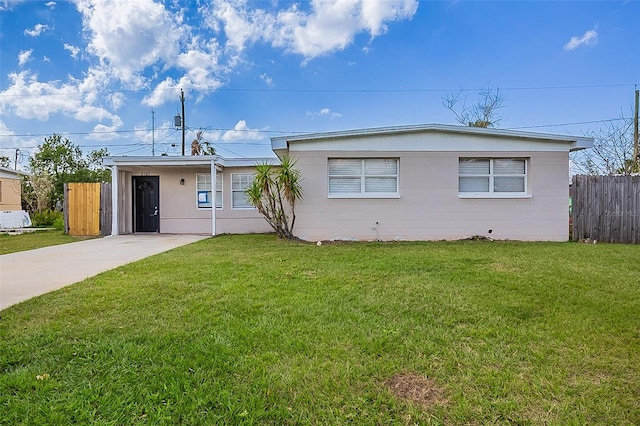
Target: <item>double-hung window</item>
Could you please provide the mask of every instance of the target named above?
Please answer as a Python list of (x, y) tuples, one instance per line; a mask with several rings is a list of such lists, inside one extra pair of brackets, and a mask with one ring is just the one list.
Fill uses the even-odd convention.
[(398, 158), (368, 158), (364, 159), (348, 158), (330, 158), (328, 162), (328, 193), (330, 197), (393, 197), (398, 195)]
[(248, 173), (239, 173), (235, 174), (232, 174), (232, 208), (237, 209), (242, 209), (255, 208), (250, 202), (245, 192), (246, 189), (252, 185), (254, 178), (254, 174)]
[[(211, 173), (198, 173), (196, 177), (197, 207), (200, 208), (211, 208), (212, 204), (212, 190)], [(216, 183), (215, 204), (217, 209), (222, 209), (222, 198), (223, 178), (222, 173), (216, 173)]]
[(498, 197), (523, 196), (527, 196), (527, 160), (522, 158), (459, 158), (459, 192), (462, 197), (467, 196), (493, 196)]

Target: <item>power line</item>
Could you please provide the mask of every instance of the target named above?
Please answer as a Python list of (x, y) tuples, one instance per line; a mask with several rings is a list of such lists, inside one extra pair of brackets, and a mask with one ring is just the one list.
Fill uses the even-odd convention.
[[(82, 132), (52, 132), (64, 136), (81, 136), (103, 134), (113, 134), (111, 133), (121, 134), (141, 132), (148, 132), (153, 129), (143, 129), (115, 130)], [(305, 131), (262, 130), (254, 129), (217, 128), (207, 127), (198, 127), (198, 129), (204, 129), (208, 131), (223, 131), (252, 132), (267, 133), (290, 134), (298, 134), (309, 133)], [(52, 133), (41, 133), (19, 134), (10, 134), (6, 133), (4, 134), (0, 134), (0, 137), (28, 137), (51, 136)], [(173, 130), (175, 131), (168, 136), (174, 135), (177, 131), (172, 127), (166, 127), (155, 130)], [(197, 127), (188, 127), (186, 128), (193, 131)]]
[[(204, 129), (208, 131), (219, 132), (226, 132), (230, 131), (252, 133), (272, 133), (292, 135), (299, 134), (313, 133), (313, 131), (266, 130), (250, 129), (221, 128), (204, 127), (198, 127), (198, 129)], [(588, 121), (526, 126), (521, 126), (502, 128), (506, 130), (513, 129), (539, 128), (548, 127), (554, 127), (574, 125), (600, 123), (624, 120), (624, 118), (607, 119)], [(91, 135), (116, 133), (120, 134), (142, 132), (146, 132), (151, 129), (134, 129), (132, 130), (102, 131), (80, 132), (66, 132), (56, 133), (62, 136), (73, 135), (82, 135), (84, 136)], [(51, 133), (37, 133), (32, 134), (0, 134), (0, 137), (25, 137), (50, 136)], [(155, 141), (158, 142), (164, 140), (178, 132), (172, 127), (167, 127), (160, 130), (172, 130), (174, 131)], [(263, 145), (263, 143), (253, 142), (236, 142), (245, 145)], [(135, 146), (138, 144), (107, 144), (104, 146)], [(22, 148), (37, 148), (37, 146), (25, 146)], [(233, 142), (216, 142), (219, 143), (235, 143)], [(88, 147), (94, 145), (87, 145), (79, 147)], [(189, 130), (194, 130), (195, 128), (188, 127)], [(3, 149), (13, 149), (1, 147)]]
[[(357, 89), (333, 89), (285, 88), (281, 89), (275, 88), (236, 88), (229, 87), (225, 88), (210, 89), (211, 91), (224, 92), (245, 92), (268, 93), (402, 93), (455, 92), (463, 91), (463, 92), (484, 90), (484, 88), (465, 88), (461, 87), (455, 88), (392, 88), (370, 89), (363, 88)], [(135, 90), (109, 90), (97, 91), (44, 93), (34, 94), (4, 94), (0, 93), (0, 98), (19, 98), (57, 96), (63, 96), (93, 94), (113, 94), (118, 93), (122, 94), (133, 93), (152, 93), (156, 91), (175, 91), (175, 89), (139, 89)], [(581, 89), (602, 88), (625, 87), (635, 86), (635, 83), (618, 83), (616, 84), (574, 85), (540, 86), (528, 86), (498, 87), (502, 91), (539, 90), (558, 90)]]
[(576, 122), (566, 123), (550, 124), (544, 125), (540, 125), (524, 126), (514, 127), (502, 128), (506, 130), (527, 129), (532, 128), (557, 127), (562, 126), (576, 125), (587, 124), (600, 123), (611, 122), (625, 120), (627, 119), (623, 118), (614, 118), (612, 119), (599, 120), (589, 121)]
[[(512, 130), (553, 127), (613, 122), (627, 120), (619, 117), (608, 119), (585, 121), (525, 126), (504, 127), (503, 130)], [(314, 131), (295, 131), (273, 130), (261, 130), (222, 128), (200, 127), (200, 129), (222, 132), (231, 131), (251, 133), (251, 132), (268, 133), (288, 134), (288, 135), (312, 133)], [(264, 147), (269, 145), (269, 141), (259, 142), (254, 142), (240, 141), (234, 142), (219, 141), (210, 143), (236, 155), (243, 156), (224, 147), (224, 145), (234, 145)], [(89, 135), (111, 133), (134, 133), (148, 130), (149, 129), (137, 130), (104, 131), (86, 132), (75, 132), (57, 133), (62, 136), (69, 135)], [(138, 147), (134, 151), (150, 146), (145, 142), (136, 142), (138, 143), (125, 144), (115, 143), (101, 145), (108, 148)], [(160, 143), (175, 134), (179, 131), (170, 127), (164, 129), (173, 131), (154, 142), (159, 145), (169, 145), (169, 143)], [(50, 133), (42, 134), (0, 134), (0, 136), (22, 137), (43, 136), (50, 136)], [(19, 146), (18, 149), (37, 149), (38, 145), (34, 146)], [(95, 148), (97, 145), (78, 145), (79, 148)], [(8, 147), (0, 146), (0, 149), (14, 149), (17, 147)]]

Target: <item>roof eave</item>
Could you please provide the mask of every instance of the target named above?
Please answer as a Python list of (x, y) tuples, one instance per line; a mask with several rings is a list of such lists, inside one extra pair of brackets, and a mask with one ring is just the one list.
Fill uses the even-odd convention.
[(572, 142), (570, 149), (571, 152), (575, 151), (592, 148), (594, 144), (594, 139), (592, 138), (576, 138), (574, 142)]
[(271, 138), (271, 144), (274, 151), (288, 149), (288, 144), (297, 142), (330, 139), (355, 137), (373, 135), (381, 135), (426, 132), (435, 132), (492, 136), (536, 140), (563, 143), (571, 143), (576, 144), (576, 149), (583, 149), (592, 146), (593, 139), (553, 134), (526, 132), (514, 130), (493, 129), (472, 127), (432, 124), (426, 125), (413, 125), (363, 129), (329, 132), (315, 133), (287, 136), (282, 136)]
[(242, 158), (224, 158), (215, 154), (214, 156), (159, 156), (114, 156), (104, 157), (103, 161), (103, 165), (108, 166), (155, 166), (159, 167), (166, 166), (203, 166), (210, 165), (212, 161), (216, 164), (225, 167), (250, 167), (260, 163), (279, 164), (278, 158), (270, 157)]

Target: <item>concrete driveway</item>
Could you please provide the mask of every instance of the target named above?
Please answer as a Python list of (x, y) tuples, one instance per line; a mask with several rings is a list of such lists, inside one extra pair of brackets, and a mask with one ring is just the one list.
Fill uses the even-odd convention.
[(210, 237), (205, 235), (145, 234), (133, 234), (89, 240), (3, 255), (0, 256), (0, 310), (33, 297), (55, 290), (122, 265)]

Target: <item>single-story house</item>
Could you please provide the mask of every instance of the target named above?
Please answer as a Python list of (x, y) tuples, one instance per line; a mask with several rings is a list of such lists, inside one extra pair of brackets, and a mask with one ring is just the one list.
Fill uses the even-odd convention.
[[(289, 155), (294, 158), (302, 176), (303, 199), (296, 205), (297, 220), (294, 234), (303, 240), (436, 240), (485, 236), (497, 239), (568, 241), (568, 200), (569, 152), (590, 147), (594, 143), (591, 138), (445, 125), (414, 125), (274, 137), (270, 145), (277, 156)], [(255, 164), (267, 161), (277, 164), (277, 158), (229, 159), (218, 156), (195, 157), (108, 157), (105, 163), (113, 168), (114, 234), (134, 232), (200, 233), (220, 234), (225, 233), (270, 232), (269, 226), (248, 203), (243, 191), (250, 184)]]
[(13, 211), (22, 209), (21, 205), (22, 177), (25, 173), (8, 168), (0, 167), (0, 211)]

